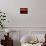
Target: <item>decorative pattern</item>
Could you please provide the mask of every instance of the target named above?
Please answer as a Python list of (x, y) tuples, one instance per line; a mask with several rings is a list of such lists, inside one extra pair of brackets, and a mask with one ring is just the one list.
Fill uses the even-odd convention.
[(6, 16), (4, 12), (0, 11), (0, 27), (4, 28), (2, 27), (4, 27), (4, 23), (6, 19)]

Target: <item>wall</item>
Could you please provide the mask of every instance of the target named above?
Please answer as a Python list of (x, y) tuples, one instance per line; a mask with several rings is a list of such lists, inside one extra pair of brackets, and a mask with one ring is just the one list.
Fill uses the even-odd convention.
[[(0, 0), (0, 9), (5, 12), (6, 12), (7, 18), (8, 21), (5, 23), (5, 26), (9, 28), (7, 29), (12, 28), (13, 30), (11, 31), (15, 30), (13, 31), (21, 31), (20, 34), (21, 32), (20, 36), (26, 33), (27, 35), (28, 31), (30, 34), (31, 31), (46, 31), (46, 0)], [(21, 7), (24, 8), (22, 7), (27, 7), (29, 9), (28, 12), (29, 10), (28, 14), (24, 15), (20, 14), (19, 12)], [(16, 37), (19, 38), (17, 36), (19, 35), (16, 34)], [(25, 33), (22, 32), (24, 31)], [(25, 32), (25, 31), (26, 31), (27, 32)], [(19, 39), (17, 39), (17, 40), (18, 40)], [(46, 33), (46, 32), (45, 32), (45, 33)]]
[[(0, 0), (0, 8), (1, 10), (6, 12), (7, 17), (8, 21), (6, 25), (8, 27), (46, 27), (46, 7), (45, 3), (46, 5), (46, 0)], [(28, 14), (24, 15), (23, 15), (19, 13), (21, 7), (26, 7), (29, 9), (28, 12), (29, 10)]]

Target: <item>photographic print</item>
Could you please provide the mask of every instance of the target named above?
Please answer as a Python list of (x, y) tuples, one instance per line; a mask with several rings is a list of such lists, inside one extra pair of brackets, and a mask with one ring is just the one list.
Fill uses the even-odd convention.
[(28, 8), (20, 8), (20, 14), (28, 14)]

